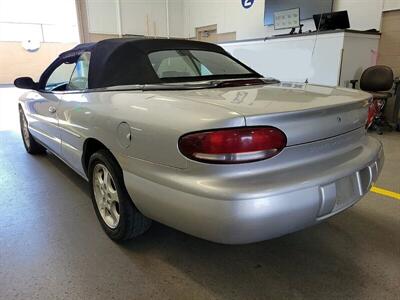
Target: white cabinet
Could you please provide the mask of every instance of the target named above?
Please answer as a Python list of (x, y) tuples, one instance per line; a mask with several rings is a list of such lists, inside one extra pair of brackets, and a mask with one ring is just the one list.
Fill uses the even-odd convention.
[(134, 1), (128, 0), (120, 0), (121, 10), (121, 15), (122, 33), (125, 34), (159, 36), (167, 37), (166, 26), (166, 0), (154, 0), (150, 1), (146, 0), (138, 0)]
[(380, 35), (348, 30), (325, 32), (318, 34), (306, 34), (294, 36), (287, 36), (271, 38), (266, 40), (262, 39), (221, 43), (222, 47), (234, 56), (266, 77), (274, 77), (282, 81), (306, 82), (306, 80), (310, 83), (332, 86), (338, 85), (348, 87), (350, 79), (358, 79), (365, 68), (375, 64)]
[(140, 1), (120, 0), (121, 12), (121, 20), (122, 34), (148, 35), (148, 28), (147, 28), (149, 20), (148, 21), (149, 15), (149, 8), (148, 1), (144, 0), (145, 1)]
[(154, 0), (150, 1), (146, 0), (86, 0), (86, 6), (88, 19), (89, 33), (112, 34), (119, 34), (119, 21), (122, 35), (129, 35), (167, 36), (167, 27), (166, 0)]
[(118, 34), (118, 0), (86, 0), (86, 10), (88, 21), (88, 29), (90, 33), (105, 34)]

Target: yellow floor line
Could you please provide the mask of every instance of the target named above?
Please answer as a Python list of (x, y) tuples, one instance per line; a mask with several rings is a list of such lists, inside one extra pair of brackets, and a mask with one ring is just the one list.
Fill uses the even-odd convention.
[(396, 193), (385, 189), (379, 188), (374, 186), (374, 187), (371, 188), (371, 191), (378, 194), (382, 195), (399, 200), (400, 200), (400, 193)]

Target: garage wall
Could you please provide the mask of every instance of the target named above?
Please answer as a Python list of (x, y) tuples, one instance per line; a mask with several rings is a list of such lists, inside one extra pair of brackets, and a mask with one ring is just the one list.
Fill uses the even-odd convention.
[(395, 10), (400, 9), (400, 0), (384, 0), (384, 5), (383, 9), (384, 11)]
[[(30, 76), (37, 79), (50, 62), (54, 60), (59, 53), (71, 48), (79, 42), (79, 37), (75, 6), (75, 0), (60, 0), (56, 1), (52, 0), (0, 0), (0, 84), (11, 84), (17, 76)], [(41, 45), (38, 50), (31, 52), (24, 49), (22, 44), (30, 40), (36, 45)]]
[(166, 15), (166, 4), (165, 0), (156, 0), (148, 1), (144, 0), (140, 1), (120, 0), (122, 29), (122, 34), (131, 34), (159, 36), (167, 36)]
[(88, 29), (90, 33), (101, 34), (118, 34), (118, 21), (117, 23), (118, 15), (117, 13), (118, 9), (117, 0), (86, 0), (87, 19), (88, 23)]
[[(168, 2), (169, 22), (169, 35), (175, 37), (194, 38), (196, 28), (216, 24), (218, 33), (236, 32), (236, 40), (257, 38), (280, 33), (285, 33), (289, 30), (275, 31), (272, 26), (265, 27), (263, 23), (264, 9), (264, 0), (255, 0), (253, 6), (247, 10), (243, 8), (240, 0), (86, 0), (86, 11), (88, 18), (88, 29), (90, 33), (118, 35), (120, 29), (122, 35), (168, 36), (167, 11), (166, 6)], [(382, 9), (394, 9), (400, 5), (400, 0), (334, 0), (333, 11), (348, 10), (352, 29), (365, 30), (375, 28), (380, 29)], [(316, 29), (312, 20), (304, 20), (304, 31)]]
[[(380, 41), (379, 47), (378, 64), (387, 65), (392, 68), (395, 77), (400, 76), (400, 10), (388, 10), (383, 13), (382, 22), (382, 35)], [(398, 116), (393, 116), (393, 111), (395, 100), (393, 96), (389, 101), (385, 112), (389, 120), (393, 120), (395, 122), (398, 118)]]
[(393, 69), (395, 76), (400, 76), (400, 10), (396, 10), (392, 11), (388, 11), (384, 12), (383, 16), (382, 29), (382, 35), (380, 40), (379, 49), (378, 63), (390, 66)]
[[(158, 36), (164, 37), (168, 36), (175, 37), (183, 37), (183, 0), (112, 0), (86, 0), (85, 14), (87, 15), (87, 20), (88, 32), (92, 34), (125, 35), (135, 35)], [(167, 14), (169, 21), (167, 25)]]
[(184, 37), (184, 27), (183, 29), (184, 21), (184, 0), (169, 0), (169, 18), (170, 36), (175, 37)]
[[(237, 0), (183, 0), (185, 20), (184, 21), (184, 37), (195, 37), (195, 28), (198, 27), (213, 24), (218, 24), (218, 32), (229, 32), (236, 31), (236, 36), (238, 40), (252, 38), (257, 38), (280, 33), (287, 33), (288, 30), (275, 31), (272, 26), (265, 27), (263, 23), (264, 9), (264, 1), (256, 0), (251, 8), (245, 9), (241, 6), (241, 1)], [(352, 29), (364, 30), (374, 28), (379, 30), (381, 21), (381, 16), (383, 5), (383, 0), (334, 0), (333, 11), (348, 10), (351, 25)], [(301, 21), (304, 25), (303, 30), (315, 30), (314, 24), (312, 20)]]
[(0, 42), (0, 84), (11, 84), (16, 77), (27, 76), (31, 77), (35, 80), (38, 80), (41, 74), (44, 70), (58, 55), (60, 53), (72, 48), (76, 43), (42, 43), (40, 49), (35, 52), (28, 52), (22, 47), (20, 42)]
[(255, 1), (253, 5), (250, 9), (244, 9), (242, 6), (241, 1), (223, 0), (205, 0), (201, 1), (191, 0), (185, 0), (183, 4), (184, 8), (184, 36), (187, 38), (194, 37), (196, 28), (213, 24), (217, 24), (217, 33), (236, 32), (236, 39), (243, 39), (263, 37), (266, 35), (267, 31), (263, 24), (264, 12), (264, 1)]
[(79, 37), (75, 6), (75, 0), (34, 0), (0, 0), (0, 41), (13, 41), (34, 40), (42, 42), (79, 42)]

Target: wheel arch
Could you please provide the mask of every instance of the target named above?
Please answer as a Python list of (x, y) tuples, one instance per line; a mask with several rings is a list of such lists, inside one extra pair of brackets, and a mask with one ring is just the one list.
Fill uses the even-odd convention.
[(102, 149), (107, 150), (113, 157), (118, 164), (119, 166), (119, 164), (115, 156), (107, 146), (96, 138), (89, 137), (84, 141), (82, 155), (81, 160), (83, 169), (86, 175), (88, 176), (88, 170), (90, 157), (96, 152)]
[(18, 110), (22, 110), (22, 111), (25, 115), (25, 112), (22, 104), (19, 102), (18, 105)]

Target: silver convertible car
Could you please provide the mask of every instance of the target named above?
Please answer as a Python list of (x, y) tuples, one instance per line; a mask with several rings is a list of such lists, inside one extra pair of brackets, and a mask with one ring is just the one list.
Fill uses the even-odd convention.
[(383, 164), (382, 144), (365, 133), (372, 116), (368, 114), (372, 96), (361, 91), (304, 84), (284, 83), (263, 77), (233, 57), (217, 45), (195, 41), (168, 39), (123, 38), (106, 40), (91, 44), (83, 44), (61, 54), (44, 72), (38, 83), (27, 77), (15, 79), (15, 86), (29, 90), (19, 100), (22, 138), (27, 151), (32, 154), (51, 151), (89, 182), (94, 208), (104, 230), (112, 240), (120, 241), (138, 236), (146, 231), (154, 220), (198, 237), (217, 242), (231, 244), (248, 243), (277, 237), (318, 223), (350, 207), (366, 194), (377, 179)]

